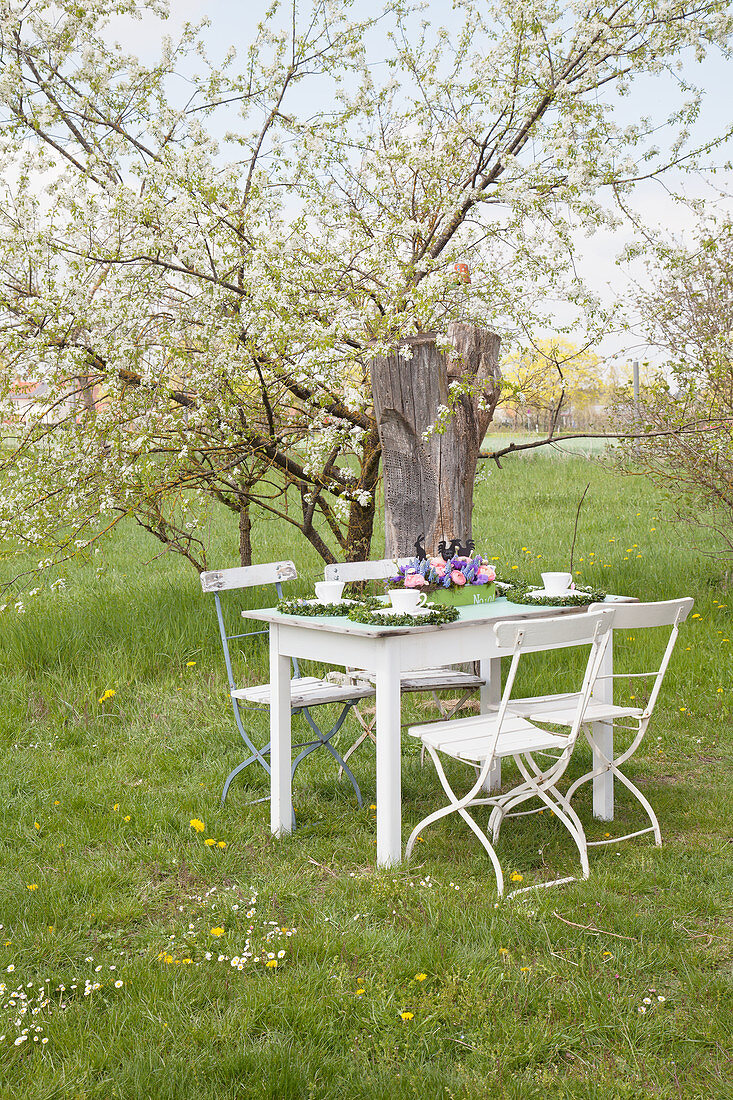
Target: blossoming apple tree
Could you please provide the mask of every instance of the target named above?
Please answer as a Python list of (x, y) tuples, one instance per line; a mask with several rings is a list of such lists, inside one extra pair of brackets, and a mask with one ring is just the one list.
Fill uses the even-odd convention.
[[(273, 2), (244, 52), (210, 60), (205, 27), (185, 26), (176, 42), (164, 38), (159, 60), (148, 63), (112, 43), (108, 20), (167, 13), (164, 0), (56, 0), (0, 0), (0, 234), (0, 412), (5, 423), (0, 533), (4, 542), (58, 557), (84, 549), (128, 515), (201, 568), (206, 566), (205, 510), (216, 500), (239, 516), (242, 558), (248, 560), (250, 517), (274, 513), (297, 527), (325, 559), (366, 556), (372, 539), (381, 452), (379, 410), (389, 395), (372, 388), (371, 364), (394, 357), (408, 378), (412, 339), (432, 333), (447, 372), (430, 431), (442, 431), (462, 401), (484, 431), (498, 396), (499, 378), (464, 370), (448, 330), (496, 332), (508, 348), (547, 323), (554, 298), (569, 302), (591, 325), (604, 317), (573, 269), (573, 236), (618, 218), (607, 198), (626, 196), (638, 179), (696, 159), (687, 137), (701, 98), (678, 74), (665, 88), (670, 138), (658, 150), (659, 117), (623, 122), (618, 107), (638, 76), (664, 79), (683, 56), (728, 49), (732, 18), (724, 0), (599, 0), (455, 0), (448, 30), (426, 21), (432, 7), (394, 0), (378, 15), (358, 0)], [(17, 388), (32, 392), (31, 406), (17, 418)], [(453, 276), (458, 261), (471, 267), (470, 284)]]

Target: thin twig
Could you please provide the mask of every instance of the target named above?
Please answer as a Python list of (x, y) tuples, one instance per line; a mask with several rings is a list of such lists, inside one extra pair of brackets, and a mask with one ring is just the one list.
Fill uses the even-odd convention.
[(582, 505), (586, 495), (590, 487), (590, 483), (588, 483), (580, 499), (576, 514), (572, 541), (570, 555), (570, 559), (569, 570), (572, 576), (573, 570), (574, 550), (576, 541), (579, 518)]
[(335, 877), (338, 877), (337, 873), (330, 868), (324, 865), (309, 857), (309, 863), (310, 863), (320, 868)]
[(560, 915), (557, 911), (553, 911), (553, 916), (565, 923), (573, 927), (596, 934), (607, 935), (618, 938), (635, 942), (636, 938), (615, 933), (597, 928), (589, 925), (587, 926), (570, 921)]

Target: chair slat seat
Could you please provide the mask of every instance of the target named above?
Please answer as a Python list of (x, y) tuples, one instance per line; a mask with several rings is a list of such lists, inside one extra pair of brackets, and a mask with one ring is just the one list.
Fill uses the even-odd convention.
[[(469, 763), (482, 764), (491, 753), (491, 746), (497, 723), (497, 717), (484, 714), (440, 723), (431, 723), (410, 728), (408, 733), (418, 738), (426, 745), (455, 758)], [(495, 757), (504, 757), (522, 753), (554, 749), (564, 749), (569, 736), (540, 729), (521, 716), (508, 715), (503, 721), (494, 752)]]
[[(405, 672), (401, 675), (401, 689), (402, 693), (448, 690), (457, 689), (468, 690), (479, 689), (485, 685), (485, 679), (475, 674), (455, 669), (443, 667), (437, 667)], [(376, 679), (374, 674), (364, 671), (360, 671), (355, 674), (360, 680), (364, 680), (370, 683), (375, 683)]]
[[(353, 700), (358, 700), (374, 696), (376, 689), (365, 683), (350, 685), (335, 684), (325, 680), (313, 677), (299, 677), (291, 681), (291, 708), (296, 709), (306, 706), (310, 707)], [(270, 706), (270, 684), (265, 684), (231, 690), (231, 697), (266, 707)]]
[[(571, 725), (577, 705), (577, 695), (568, 693), (536, 697), (526, 697), (510, 703), (508, 709), (514, 714), (528, 718), (549, 720), (558, 725)], [(585, 708), (584, 723), (613, 720), (628, 717), (640, 718), (644, 709), (636, 707), (623, 707), (609, 702), (595, 701), (591, 699)]]

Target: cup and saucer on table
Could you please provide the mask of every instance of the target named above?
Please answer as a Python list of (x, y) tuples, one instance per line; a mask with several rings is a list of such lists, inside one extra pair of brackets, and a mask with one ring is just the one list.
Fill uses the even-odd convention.
[(353, 603), (349, 600), (343, 600), (342, 597), (344, 586), (344, 581), (320, 581), (315, 584), (316, 601), (325, 604)]
[(429, 614), (432, 609), (428, 604), (427, 594), (414, 588), (389, 589), (388, 594), (390, 606), (380, 609), (377, 613), (383, 615), (406, 614), (419, 616)]
[(541, 576), (543, 584), (542, 588), (533, 590), (528, 594), (533, 598), (559, 597), (571, 595), (574, 589), (572, 582), (572, 573), (568, 572), (543, 572)]

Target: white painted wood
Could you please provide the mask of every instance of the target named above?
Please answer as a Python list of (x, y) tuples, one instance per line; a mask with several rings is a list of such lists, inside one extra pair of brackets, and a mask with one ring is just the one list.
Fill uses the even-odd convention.
[[(337, 684), (313, 677), (301, 677), (290, 680), (291, 693), (290, 691), (291, 707), (296, 708), (307, 706), (311, 707), (353, 699), (357, 700), (374, 696), (376, 690), (367, 683), (348, 685)], [(233, 689), (230, 693), (232, 697), (262, 706), (269, 706), (271, 691), (269, 683), (250, 688)]]
[(513, 652), (518, 635), (522, 634), (522, 644), (519, 648), (530, 647), (534, 650), (545, 646), (554, 649), (577, 645), (587, 640), (589, 633), (588, 621), (596, 619), (599, 613), (613, 616), (614, 612), (602, 605), (596, 605), (600, 609), (591, 615), (588, 611), (574, 616), (558, 615), (539, 621), (530, 621), (520, 618), (499, 622), (494, 627), (499, 648), (504, 649), (509, 653)]
[[(479, 665), (480, 675), (484, 681), (484, 685), (480, 691), (480, 713), (486, 713), (498, 706), (501, 698), (501, 660), (496, 658), (482, 658)], [(488, 794), (499, 790), (502, 782), (501, 771), (501, 761), (497, 758), (487, 777), (484, 788)]]
[[(614, 778), (611, 770), (603, 770), (593, 780), (593, 816), (602, 821), (612, 821), (614, 816)], [(595, 683), (590, 703), (613, 704), (613, 642), (612, 631), (601, 665), (599, 676)], [(599, 752), (607, 759), (613, 759), (613, 722), (594, 722), (591, 726), (594, 744), (593, 755), (593, 769), (602, 768), (602, 757)]]
[(383, 580), (396, 574), (398, 565), (405, 565), (412, 559), (408, 557), (402, 558), (340, 563), (327, 564), (324, 570), (324, 578), (328, 581), (342, 581), (346, 583), (371, 580)]
[(297, 573), (294, 563), (289, 560), (280, 562), (266, 563), (243, 567), (237, 567), (221, 570), (204, 572), (199, 575), (203, 592), (214, 592), (235, 589), (247, 588), (263, 584), (273, 584), (288, 580), (296, 579)]
[[(642, 603), (620, 604), (614, 605), (614, 629), (631, 629), (667, 625), (671, 625), (685, 621), (694, 604), (694, 600), (688, 597), (669, 601), (661, 601), (650, 603)], [(590, 606), (589, 610), (602, 610), (606, 608), (605, 603), (597, 603)]]
[[(382, 843), (378, 847), (380, 857), (397, 862), (395, 837), (401, 820), (399, 735), (401, 720), (399, 677), (402, 672), (424, 668), (426, 647), (434, 650), (437, 644), (434, 636), (444, 631), (445, 627), (393, 628), (362, 626), (341, 618), (325, 620), (283, 615), (273, 608), (247, 611), (248, 616), (271, 624), (271, 645), (284, 657), (310, 658), (331, 665), (345, 665), (382, 673), (376, 680), (377, 710), (376, 734), (383, 775), (377, 807), (377, 824)], [(486, 707), (494, 704), (501, 655), (492, 626), (502, 615), (516, 619), (522, 617), (526, 609), (504, 603), (493, 606), (493, 617), (483, 619), (475, 607), (450, 626), (450, 656), (458, 663), (480, 658), (482, 674), (492, 669)], [(278, 719), (271, 705), (271, 740), (278, 741)], [(393, 761), (397, 784), (389, 784), (389, 761)], [(554, 614), (576, 615), (575, 609), (552, 609)], [(283, 722), (287, 721), (289, 742), (289, 708), (281, 708)], [(538, 617), (539, 609), (528, 607), (526, 613), (528, 618)], [(287, 661), (283, 665), (283, 679), (289, 679), (285, 672)], [(272, 827), (275, 832), (279, 827), (279, 818)], [(272, 777), (273, 790), (277, 780)]]
[(271, 773), (270, 826), (275, 837), (290, 833), (292, 829), (291, 751), (292, 747), (291, 724), (290, 675), (290, 657), (280, 652), (279, 639), (279, 627), (274, 623), (270, 630), (270, 680), (271, 690), (270, 705), (271, 739), (270, 751)]
[(377, 690), (376, 703), (377, 738), (376, 751), (377, 858), (377, 865), (386, 867), (399, 864), (402, 858), (401, 837), (401, 720), (400, 670), (393, 661), (389, 643), (381, 642), (376, 655)]
[[(481, 677), (459, 670), (436, 668), (428, 668), (401, 674), (401, 686), (403, 693), (459, 689), (464, 690), (481, 688), (484, 682)], [(375, 674), (367, 671), (354, 673), (369, 682), (375, 682)]]

